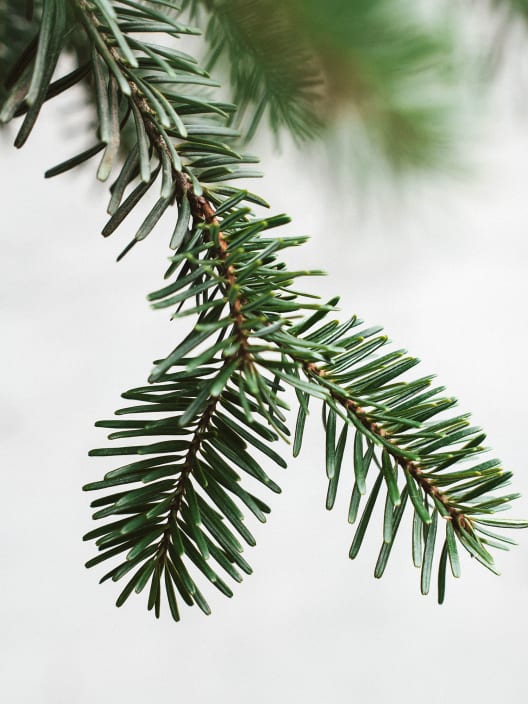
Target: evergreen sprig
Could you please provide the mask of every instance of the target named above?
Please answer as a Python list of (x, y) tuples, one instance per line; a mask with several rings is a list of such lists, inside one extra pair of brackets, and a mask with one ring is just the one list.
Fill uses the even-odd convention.
[[(188, 335), (154, 366), (147, 383), (122, 395), (133, 404), (116, 411), (117, 418), (96, 423), (124, 444), (93, 450), (90, 455), (118, 457), (121, 464), (84, 488), (104, 492), (92, 502), (94, 519), (110, 519), (85, 535), (99, 550), (86, 566), (117, 558), (117, 562), (100, 581), (128, 578), (116, 604), (148, 587), (148, 607), (159, 616), (163, 594), (173, 618), (179, 620), (181, 601), (210, 613), (199, 583), (209, 581), (229, 597), (232, 593), (227, 578), (239, 581), (252, 570), (242, 555), (242, 542), (254, 546), (254, 539), (244, 520), (242, 506), (263, 522), (270, 508), (249, 489), (254, 483), (278, 493), (280, 489), (264, 467), (269, 460), (284, 468), (286, 463), (273, 444), (290, 438), (287, 392), (293, 390), (299, 406), (293, 439), (293, 455), (300, 453), (310, 403), (321, 403), (326, 452), (327, 508), (333, 508), (346, 455), (352, 455), (355, 480), (347, 520), (358, 523), (349, 556), (357, 556), (376, 503), (384, 499), (382, 542), (374, 576), (383, 575), (406, 507), (412, 512), (412, 551), (414, 564), (421, 569), (421, 591), (428, 594), (438, 547), (438, 601), (444, 600), (448, 561), (454, 577), (460, 576), (459, 546), (492, 571), (496, 570), (490, 550), (512, 544), (498, 529), (527, 527), (528, 523), (496, 517), (518, 495), (493, 493), (507, 486), (511, 477), (498, 460), (476, 461), (483, 449), (484, 432), (471, 426), (467, 415), (450, 415), (455, 401), (433, 386), (431, 376), (409, 381), (408, 373), (418, 362), (401, 350), (393, 350), (379, 328), (363, 328), (356, 316), (343, 323), (333, 319), (337, 297), (326, 303), (297, 290), (297, 279), (320, 272), (290, 271), (280, 258), (282, 251), (303, 244), (305, 237), (278, 236), (271, 231), (289, 221), (286, 215), (260, 217), (251, 211), (252, 204), (266, 205), (260, 197), (230, 184), (234, 178), (256, 174), (243, 168), (257, 160), (236, 151), (237, 132), (227, 125), (236, 107), (215, 99), (210, 78), (191, 56), (143, 37), (160, 34), (169, 38), (197, 34), (199, 30), (185, 23), (168, 0), (78, 0), (67, 4), (76, 14), (71, 21), (61, 0), (44, 0), (40, 33), (11, 74), (12, 89), (1, 113), (4, 122), (17, 114), (26, 115), (14, 142), (20, 147), (30, 134), (44, 101), (90, 75), (96, 93), (99, 121), (95, 146), (48, 171), (48, 177), (62, 173), (102, 152), (97, 174), (104, 181), (115, 168), (123, 129), (130, 129), (135, 137), (112, 185), (104, 236), (114, 232), (155, 183), (160, 195), (124, 252), (146, 237), (172, 205), (178, 213), (170, 244), (173, 252), (165, 286), (148, 296), (154, 308), (171, 309), (173, 318), (191, 321)], [(92, 49), (87, 66), (52, 80), (72, 21), (80, 24)]]

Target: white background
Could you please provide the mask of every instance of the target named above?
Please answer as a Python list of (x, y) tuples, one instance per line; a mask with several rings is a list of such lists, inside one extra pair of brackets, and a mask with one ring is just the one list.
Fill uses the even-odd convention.
[[(179, 335), (167, 312), (150, 312), (144, 295), (159, 286), (167, 249), (167, 232), (156, 232), (117, 266), (113, 260), (133, 232), (129, 224), (109, 242), (98, 236), (104, 221), (104, 189), (93, 186), (95, 166), (45, 182), (43, 170), (74, 153), (77, 136), (61, 137), (77, 120), (59, 104), (47, 107), (37, 129), (21, 153), (10, 148), (11, 134), (1, 138), (1, 394), (0, 453), (2, 457), (0, 620), (0, 692), (8, 704), (76, 704), (122, 702), (265, 703), (374, 702), (527, 702), (526, 653), (528, 574), (528, 538), (517, 534), (522, 546), (497, 557), (503, 576), (496, 578), (464, 555), (462, 579), (448, 582), (447, 604), (439, 608), (434, 595), (419, 596), (419, 573), (411, 566), (409, 525), (403, 525), (386, 576), (379, 582), (372, 577), (382, 523), (375, 520), (357, 561), (346, 558), (353, 533), (345, 518), (353, 464), (349, 456), (339, 502), (331, 515), (324, 510), (325, 487), (322, 433), (314, 416), (303, 455), (286, 470), (273, 470), (284, 494), (268, 498), (274, 508), (267, 526), (254, 526), (258, 544), (247, 556), (255, 570), (230, 600), (207, 589), (214, 615), (207, 618), (196, 609), (184, 609), (182, 623), (174, 624), (166, 612), (158, 622), (146, 611), (144, 594), (115, 609), (116, 584), (97, 585), (99, 572), (82, 567), (93, 552), (80, 538), (90, 527), (89, 496), (79, 491), (82, 484), (103, 475), (103, 461), (86, 457), (88, 449), (105, 443), (103, 431), (92, 428), (96, 419), (110, 416), (125, 389), (144, 383), (153, 359), (171, 350)], [(424, 360), (423, 373), (433, 371), (487, 431), (490, 444), (515, 475), (515, 488), (528, 495), (526, 447), (526, 359), (528, 122), (518, 110), (514, 115), (497, 100), (488, 122), (474, 138), (473, 170), (463, 177), (453, 175), (419, 187), (408, 184), (403, 198), (370, 189), (366, 207), (353, 181), (339, 188), (311, 154), (270, 155), (264, 160), (265, 182), (254, 185), (280, 210), (294, 216), (289, 232), (308, 233), (314, 238), (294, 255), (295, 266), (325, 268), (330, 277), (307, 284), (324, 296), (341, 293), (343, 318), (356, 311), (370, 324), (383, 323), (392, 339)], [(528, 516), (526, 497), (515, 504), (516, 516)]]

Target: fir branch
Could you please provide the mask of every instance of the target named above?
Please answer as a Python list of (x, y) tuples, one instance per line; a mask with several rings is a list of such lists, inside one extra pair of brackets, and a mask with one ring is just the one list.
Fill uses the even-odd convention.
[[(430, 377), (413, 381), (403, 377), (418, 361), (398, 350), (379, 355), (388, 341), (378, 328), (356, 331), (360, 323), (355, 317), (343, 323), (328, 319), (339, 299), (324, 303), (295, 289), (297, 278), (322, 272), (290, 271), (279, 257), (281, 251), (304, 244), (306, 238), (273, 236), (269, 231), (290, 221), (285, 215), (258, 218), (247, 204), (266, 205), (258, 196), (224, 182), (248, 174), (238, 167), (256, 160), (232, 149), (236, 134), (227, 124), (234, 108), (204, 94), (183, 92), (188, 85), (211, 87), (209, 76), (191, 57), (169, 47), (135, 38), (136, 33), (175, 35), (197, 33), (158, 2), (76, 0), (75, 7), (91, 48), (90, 71), (96, 87), (99, 122), (96, 146), (51, 170), (48, 175), (64, 172), (104, 149), (97, 176), (108, 179), (124, 129), (136, 135), (112, 187), (105, 236), (115, 231), (160, 176), (160, 196), (123, 254), (153, 231), (161, 216), (176, 204), (178, 214), (170, 245), (173, 252), (165, 286), (148, 296), (154, 308), (173, 308), (173, 318), (192, 320), (190, 332), (167, 356), (157, 361), (146, 385), (122, 394), (137, 404), (116, 410), (117, 418), (96, 423), (112, 430), (108, 439), (136, 439), (138, 443), (93, 450), (91, 456), (138, 456), (84, 487), (105, 492), (93, 501), (94, 519), (111, 519), (84, 536), (95, 541), (99, 552), (86, 566), (126, 556), (101, 579), (117, 581), (137, 568), (116, 601), (119, 606), (149, 583), (148, 608), (160, 614), (163, 581), (172, 618), (180, 619), (177, 592), (185, 603), (210, 611), (193, 575), (194, 568), (228, 597), (233, 592), (211, 565), (215, 564), (236, 582), (250, 570), (235, 532), (250, 546), (255, 542), (243, 519), (241, 503), (263, 522), (270, 508), (243, 486), (241, 473), (275, 492), (281, 491), (254, 454), (286, 467), (272, 443), (290, 438), (285, 392), (293, 389), (300, 404), (292, 449), (299, 454), (311, 397), (322, 402), (328, 484), (326, 507), (334, 507), (345, 450), (353, 430), (354, 483), (348, 517), (353, 524), (370, 483), (369, 468), (378, 468), (350, 548), (350, 557), (357, 556), (378, 498), (385, 495), (383, 540), (374, 575), (383, 575), (408, 501), (414, 509), (412, 536), (413, 562), (421, 568), (421, 592), (429, 592), (439, 516), (445, 519), (446, 534), (439, 566), (439, 600), (444, 601), (447, 560), (455, 577), (460, 575), (457, 543), (492, 571), (496, 571), (489, 547), (505, 547), (512, 541), (488, 528), (526, 527), (527, 522), (496, 519), (494, 513), (507, 507), (516, 495), (494, 496), (511, 478), (496, 459), (470, 467), (472, 458), (483, 450), (484, 433), (468, 424), (467, 416), (448, 416), (455, 401), (430, 388)], [(63, 42), (58, 30), (65, 26), (64, 8), (58, 0), (43, 0), (44, 21), (28, 67), (19, 67), (1, 116), (8, 121), (17, 111), (28, 112), (16, 144), (26, 140), (47, 97), (75, 84), (76, 76), (51, 82)]]
[[(404, 471), (406, 475), (412, 477), (415, 481), (432, 500), (442, 505), (445, 511), (444, 515), (449, 517), (456, 529), (469, 527), (469, 521), (460, 510), (453, 505), (445, 494), (441, 492), (431, 479), (425, 475), (423, 470), (417, 462), (402, 457), (396, 440), (391, 437), (391, 433), (385, 429), (382, 425), (371, 418), (366, 410), (356, 401), (342, 393), (332, 390), (331, 395), (334, 400), (350, 413), (354, 415), (357, 420), (366, 430), (371, 438), (379, 438), (384, 449)], [(326, 376), (324, 369), (320, 369), (313, 363), (304, 364), (304, 369), (309, 378), (319, 379)]]

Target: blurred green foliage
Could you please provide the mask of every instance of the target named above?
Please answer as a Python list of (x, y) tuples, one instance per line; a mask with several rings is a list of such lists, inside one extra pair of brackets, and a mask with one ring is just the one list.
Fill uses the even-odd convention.
[(438, 162), (444, 153), (451, 134), (452, 94), (460, 73), (454, 66), (456, 51), (453, 33), (445, 22), (427, 20), (417, 12), (417, 3), (406, 0), (354, 0), (329, 0), (323, 4), (314, 0), (190, 0), (189, 4), (196, 15), (205, 7), (210, 14), (207, 36), (210, 47), (209, 66), (228, 65), (234, 100), (243, 110), (242, 131), (251, 137), (264, 114), (275, 133), (286, 127), (298, 141), (331, 134), (336, 125), (346, 121), (352, 125), (360, 123), (371, 145), (379, 147), (393, 166), (422, 166)]

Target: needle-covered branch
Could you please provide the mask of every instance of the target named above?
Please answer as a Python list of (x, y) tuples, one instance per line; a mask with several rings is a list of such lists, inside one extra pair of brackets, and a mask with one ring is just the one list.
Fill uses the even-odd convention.
[[(255, 540), (244, 520), (243, 508), (263, 522), (270, 508), (254, 493), (260, 485), (277, 493), (280, 487), (268, 473), (267, 463), (287, 466), (274, 444), (293, 435), (293, 455), (300, 453), (310, 403), (322, 403), (328, 510), (334, 506), (340, 478), (347, 463), (355, 479), (347, 518), (355, 523), (364, 496), (366, 500), (349, 552), (356, 557), (379, 497), (384, 497), (382, 544), (374, 575), (382, 576), (407, 505), (413, 514), (411, 542), (414, 565), (421, 568), (421, 592), (429, 591), (438, 536), (445, 531), (438, 567), (439, 600), (443, 602), (448, 560), (455, 577), (461, 572), (457, 545), (495, 572), (491, 548), (506, 548), (512, 541), (496, 529), (526, 527), (526, 522), (496, 518), (517, 494), (495, 496), (512, 477), (497, 460), (475, 461), (485, 437), (480, 429), (471, 427), (467, 416), (448, 413), (456, 401), (431, 386), (431, 378), (408, 377), (417, 360), (391, 347), (379, 328), (362, 328), (356, 316), (342, 324), (332, 318), (338, 298), (322, 304), (317, 297), (299, 291), (298, 279), (322, 272), (290, 271), (281, 258), (283, 251), (304, 244), (305, 237), (275, 235), (275, 228), (289, 223), (287, 215), (261, 217), (250, 208), (267, 204), (258, 196), (229, 183), (233, 178), (257, 175), (241, 167), (257, 160), (237, 151), (237, 133), (227, 124), (236, 108), (215, 98), (211, 79), (192, 57), (173, 48), (172, 38), (198, 33), (164, 2), (78, 0), (72, 5), (91, 49), (88, 66), (53, 81), (69, 20), (60, 0), (45, 0), (40, 34), (15, 67), (2, 118), (26, 114), (16, 141), (19, 147), (29, 136), (44, 101), (89, 76), (95, 87), (99, 117), (95, 146), (48, 171), (49, 176), (62, 173), (102, 152), (97, 174), (103, 181), (116, 171), (103, 235), (112, 235), (153, 186), (160, 194), (123, 254), (153, 231), (163, 215), (178, 210), (170, 242), (172, 253), (165, 286), (148, 296), (154, 308), (171, 310), (173, 318), (188, 323), (188, 334), (153, 367), (146, 384), (122, 394), (132, 404), (116, 411), (116, 418), (96, 424), (112, 431), (108, 438), (125, 443), (91, 451), (93, 456), (128, 458), (84, 489), (104, 492), (92, 502), (95, 519), (110, 519), (84, 536), (95, 543), (99, 553), (86, 564), (90, 567), (116, 557), (117, 562), (100, 581), (128, 579), (116, 603), (149, 586), (148, 605), (159, 616), (163, 593), (173, 618), (180, 619), (180, 600), (209, 612), (198, 573), (229, 597), (232, 593), (226, 577), (238, 581), (252, 570), (242, 555), (241, 540), (252, 546)], [(291, 434), (288, 401), (292, 390), (300, 408)], [(124, 131), (132, 135), (122, 163), (118, 157)], [(166, 36), (166, 45), (144, 40), (151, 35)]]

